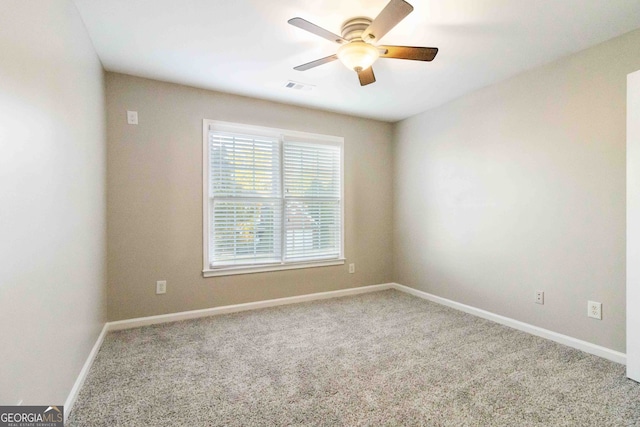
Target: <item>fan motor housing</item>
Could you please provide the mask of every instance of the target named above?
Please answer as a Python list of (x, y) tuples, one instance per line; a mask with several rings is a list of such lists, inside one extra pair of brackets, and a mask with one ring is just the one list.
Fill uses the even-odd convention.
[(361, 39), (362, 33), (368, 28), (372, 21), (370, 18), (364, 17), (357, 17), (347, 20), (342, 26), (342, 30), (341, 34), (343, 38), (350, 42), (354, 40)]

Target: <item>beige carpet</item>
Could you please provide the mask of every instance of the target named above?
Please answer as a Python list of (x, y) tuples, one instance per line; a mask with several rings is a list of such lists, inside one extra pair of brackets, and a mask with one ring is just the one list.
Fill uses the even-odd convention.
[(640, 426), (640, 384), (626, 379), (624, 366), (396, 291), (391, 290), (355, 296), (239, 313), (110, 333), (102, 346), (68, 421), (68, 426), (212, 426), (349, 425), (506, 426)]

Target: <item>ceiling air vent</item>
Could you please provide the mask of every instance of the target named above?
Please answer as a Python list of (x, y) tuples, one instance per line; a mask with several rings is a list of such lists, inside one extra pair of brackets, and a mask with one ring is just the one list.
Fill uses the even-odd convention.
[(312, 91), (315, 87), (316, 86), (312, 85), (291, 81), (287, 81), (284, 87), (290, 89), (301, 91)]

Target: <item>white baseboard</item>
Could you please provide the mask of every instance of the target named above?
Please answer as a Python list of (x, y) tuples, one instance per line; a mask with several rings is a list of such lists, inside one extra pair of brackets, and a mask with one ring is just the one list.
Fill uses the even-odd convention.
[(465, 312), (530, 334), (551, 340), (570, 347), (601, 357), (620, 364), (626, 364), (626, 354), (604, 347), (555, 332), (513, 319), (437, 296), (419, 290), (395, 283), (393, 283), (392, 288), (421, 298)]
[(107, 322), (103, 327), (101, 332), (98, 337), (81, 370), (64, 404), (64, 422), (66, 423), (68, 415), (69, 415), (78, 396), (79, 392), (83, 385), (86, 379), (90, 369), (100, 348), (109, 329)]
[(391, 289), (394, 284), (381, 284), (340, 290), (332, 291), (289, 297), (232, 305), (160, 315), (111, 322), (107, 323), (109, 331), (127, 329), (144, 326), (212, 316), (217, 315), (271, 307), (317, 300), (326, 299)]

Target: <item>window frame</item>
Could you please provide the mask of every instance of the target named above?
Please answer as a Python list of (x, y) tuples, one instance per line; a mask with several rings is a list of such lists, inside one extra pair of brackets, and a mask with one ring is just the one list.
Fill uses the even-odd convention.
[[(203, 268), (202, 272), (204, 277), (211, 277), (244, 274), (274, 271), (343, 265), (345, 261), (344, 251), (345, 233), (344, 172), (344, 138), (335, 136), (236, 123), (207, 119), (203, 119), (203, 153), (202, 168), (203, 190)], [(340, 156), (340, 252), (338, 258), (323, 260), (317, 260), (286, 262), (281, 258), (280, 262), (253, 265), (223, 266), (216, 268), (211, 268), (209, 260), (209, 233), (210, 229), (209, 188), (210, 181), (209, 176), (210, 169), (209, 160), (209, 131), (212, 127), (217, 131), (274, 138), (278, 140), (280, 152), (280, 163), (281, 186), (284, 186), (283, 177), (284, 173), (283, 152), (285, 141), (290, 140), (315, 144), (339, 146)], [(281, 233), (285, 233), (283, 222)], [(284, 202), (285, 198), (283, 191), (281, 197)], [(284, 222), (284, 210), (282, 214)]]

